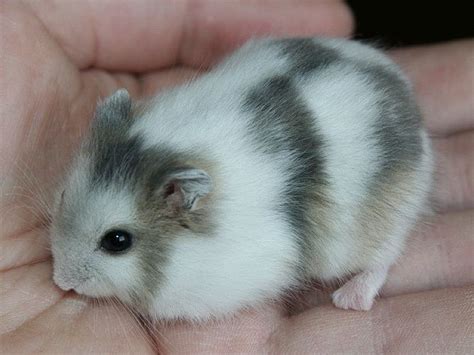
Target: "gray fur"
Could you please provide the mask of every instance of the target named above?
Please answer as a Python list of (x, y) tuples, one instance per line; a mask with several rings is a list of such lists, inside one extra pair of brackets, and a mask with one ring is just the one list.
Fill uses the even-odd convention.
[(315, 70), (321, 69), (334, 63), (340, 59), (340, 54), (336, 51), (334, 49), (328, 48), (316, 43), (313, 38), (300, 38), (296, 39), (290, 39), (278, 41), (276, 42), (282, 47), (282, 54), (290, 59), (291, 63), (291, 68), (288, 74), (290, 76), (298, 75), (302, 76), (306, 75)]
[(328, 182), (324, 167), (325, 163), (323, 155), (324, 145), (324, 139), (313, 127), (313, 118), (299, 95), (290, 76), (277, 76), (264, 81), (253, 88), (247, 96), (243, 105), (244, 109), (253, 113), (253, 118), (249, 123), (249, 129), (256, 142), (258, 149), (275, 158), (282, 156), (292, 156), (292, 161), (288, 167), (289, 181), (285, 192), (281, 199), (280, 212), (287, 216), (289, 222), (298, 237), (302, 256), (300, 267), (302, 273), (307, 259), (306, 253), (310, 252), (310, 240), (318, 236), (313, 227), (311, 210), (314, 205), (322, 205), (327, 203), (323, 193)]
[(95, 138), (109, 130), (113, 132), (127, 130), (132, 124), (132, 104), (131, 99), (127, 91), (122, 89), (123, 90), (119, 90), (99, 104), (96, 110), (94, 119), (92, 125), (92, 133), (95, 137)]
[(382, 159), (383, 163), (379, 178), (390, 175), (390, 173), (398, 168), (402, 168), (408, 164), (412, 167), (416, 166), (423, 152), (421, 145), (421, 138), (420, 134), (421, 124), (421, 116), (410, 90), (405, 82), (394, 72), (380, 66), (370, 66), (362, 65), (359, 70), (368, 77), (371, 78), (376, 90), (384, 93), (379, 106), (381, 108), (380, 119), (376, 122), (375, 133), (375, 137), (383, 153)]
[(86, 143), (85, 150), (93, 159), (92, 179), (94, 184), (106, 183), (110, 183), (118, 178), (124, 182), (129, 180), (132, 176), (137, 168), (140, 159), (141, 143), (138, 137), (130, 139), (128, 133), (133, 121), (131, 115), (131, 101), (127, 92), (123, 90), (119, 90), (115, 94), (108, 98), (102, 103), (98, 107), (92, 124), (90, 138)]

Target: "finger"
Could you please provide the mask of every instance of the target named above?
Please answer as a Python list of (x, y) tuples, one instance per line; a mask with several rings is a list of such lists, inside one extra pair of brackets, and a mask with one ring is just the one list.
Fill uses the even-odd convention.
[[(133, 317), (117, 305), (107, 304), (92, 306), (86, 301), (77, 297), (63, 297), (53, 305), (48, 307), (42, 312), (30, 318), (21, 325), (5, 334), (0, 334), (0, 347), (5, 354), (45, 353), (50, 354), (57, 354), (70, 353), (71, 348), (85, 353), (98, 354), (113, 353), (120, 354), (124, 353), (131, 354), (154, 354), (153, 345)], [(36, 303), (41, 303), (42, 299), (35, 299)]]
[(48, 231), (41, 226), (25, 231), (21, 231), (16, 234), (7, 238), (0, 238), (0, 250), (3, 250), (0, 254), (0, 273), (11, 269), (30, 264), (34, 264), (48, 259), (51, 256), (49, 244)]
[(148, 334), (139, 324), (133, 316), (119, 305), (108, 302), (97, 302), (95, 307), (74, 294), (61, 291), (52, 283), (52, 264), (49, 260), (19, 267), (0, 272), (0, 329), (0, 348), (3, 353), (28, 353), (41, 351), (47, 353), (61, 353), (70, 348), (82, 349), (81, 343), (90, 347), (90, 352), (120, 352), (126, 351), (130, 353), (134, 352), (149, 351), (153, 345), (147, 338)]
[(434, 221), (427, 225), (418, 227), (418, 231), (408, 239), (406, 251), (395, 265), (391, 268), (387, 282), (382, 291), (382, 296), (391, 296), (449, 287), (462, 287), (474, 283), (473, 263), (472, 256), (474, 252), (474, 209), (436, 216)]
[(474, 208), (474, 130), (473, 130), (443, 138), (435, 139), (434, 144), (436, 153), (435, 157), (437, 169), (436, 180), (434, 191), (435, 197), (435, 203), (440, 211), (458, 210)]
[(271, 333), (279, 323), (281, 318), (281, 313), (276, 307), (266, 306), (256, 310), (243, 312), (230, 318), (216, 321), (209, 321), (202, 324), (182, 323), (184, 324), (173, 324), (160, 328), (158, 343), (162, 344), (160, 349), (165, 353), (177, 354), (192, 353), (211, 353), (215, 354), (234, 353), (263, 353), (265, 342), (269, 337)]
[(200, 75), (200, 72), (197, 70), (189, 67), (177, 66), (169, 69), (145, 74), (140, 77), (141, 91), (141, 96), (150, 96), (156, 94), (158, 91), (190, 81)]
[(352, 27), (352, 18), (348, 7), (340, 1), (308, 1), (295, 3), (290, 1), (269, 2), (252, 0), (237, 2), (206, 0), (199, 1), (143, 0), (129, 1), (123, 0), (86, 2), (82, 1), (67, 2), (60, 0), (51, 1), (48, 7), (42, 2), (32, 0), (28, 3), (74, 63), (81, 68), (87, 68), (93, 66), (111, 70), (142, 71), (166, 67), (178, 63), (195, 66), (207, 65), (217, 57), (250, 36), (266, 33), (292, 35), (314, 34), (345, 35), (350, 34)]
[[(93, 93), (97, 96), (92, 100), (92, 105), (89, 105), (90, 110), (89, 114), (85, 116), (86, 120), (92, 118), (93, 114), (92, 114), (96, 107), (98, 100), (103, 99), (111, 94), (119, 88), (126, 88), (133, 98), (141, 96), (142, 89), (138, 78), (134, 75), (127, 73), (118, 72), (114, 73), (111, 73), (101, 69), (92, 68), (81, 71), (81, 75), (84, 91)], [(89, 99), (84, 101), (91, 102)]]
[(334, 308), (330, 305), (318, 307), (282, 322), (267, 341), (267, 347), (271, 353), (311, 353), (316, 350), (322, 353), (403, 353), (409, 354), (422, 353), (470, 353), (474, 345), (471, 334), (473, 312), (472, 303), (474, 299), (474, 286), (463, 288), (446, 289), (401, 296), (380, 300), (370, 312), (345, 311)]
[(0, 318), (3, 320), (0, 323), (0, 334), (5, 334), (13, 331), (19, 328), (45, 311), (50, 307), (59, 301), (63, 293), (53, 286), (51, 277), (52, 269), (50, 262), (41, 262), (28, 265), (5, 271), (0, 272), (0, 301)]
[[(45, 214), (39, 211), (33, 197), (40, 194), (42, 200), (47, 199), (53, 179), (43, 179), (46, 172), (59, 172), (57, 163), (64, 161), (57, 153), (57, 147), (61, 146), (62, 152), (67, 151), (70, 146), (68, 139), (58, 142), (65, 137), (64, 120), (76, 107), (67, 104), (80, 92), (81, 83), (77, 70), (68, 62), (59, 47), (51, 41), (43, 26), (25, 9), (21, 2), (1, 2), (0, 27), (2, 54), (0, 58), (0, 76), (2, 83), (0, 94), (1, 98), (0, 113), (2, 120), (0, 131), (0, 237), (18, 234), (20, 230), (31, 229), (39, 220), (31, 217), (31, 210), (28, 218), (21, 218), (26, 210), (23, 206), (33, 206), (37, 214)], [(77, 120), (70, 124), (77, 128)], [(6, 216), (6, 209), (14, 209)], [(21, 205), (21, 212), (15, 208)], [(18, 189), (21, 194), (15, 194)]]
[(207, 1), (197, 8), (194, 16), (186, 21), (189, 25), (184, 28), (179, 57), (182, 63), (193, 67), (208, 66), (236, 46), (253, 36), (269, 34), (278, 36), (301, 36), (318, 34), (322, 35), (345, 36), (350, 35), (352, 28), (352, 19), (348, 6), (338, 1), (309, 1), (303, 2), (283, 1), (273, 2), (263, 1), (227, 2)]
[(150, 350), (151, 344), (145, 337), (146, 333), (129, 313), (117, 305), (102, 302), (101, 307), (93, 307), (76, 295), (62, 292), (53, 283), (51, 261), (46, 261), (14, 268), (9, 270), (0, 272), (0, 313), (0, 347), (3, 353), (29, 353), (34, 352), (61, 353), (70, 348), (82, 349), (81, 342), (88, 345), (91, 352), (116, 350), (114, 352), (128, 351), (129, 353)]
[(445, 135), (474, 128), (474, 40), (461, 40), (448, 43), (394, 50), (390, 53), (396, 61), (401, 64), (408, 76), (413, 80), (424, 118), (429, 129), (433, 134)]

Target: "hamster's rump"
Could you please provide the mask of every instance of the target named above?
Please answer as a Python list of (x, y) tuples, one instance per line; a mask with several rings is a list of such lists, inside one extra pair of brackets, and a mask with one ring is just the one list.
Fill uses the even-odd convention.
[[(138, 109), (122, 94), (107, 101), (97, 115), (87, 154), (83, 152), (75, 169), (81, 178), (70, 179), (66, 186), (68, 216), (83, 215), (82, 209), (96, 212), (114, 204), (114, 199), (129, 200), (128, 210), (112, 222), (134, 231), (136, 247), (123, 256), (114, 256), (114, 266), (119, 268), (120, 258), (126, 261), (133, 287), (115, 279), (109, 282), (110, 294), (129, 295), (121, 298), (154, 317), (203, 319), (230, 313), (280, 295), (310, 278), (332, 280), (359, 273), (333, 295), (335, 304), (343, 308), (367, 309), (383, 283), (388, 269), (402, 250), (406, 237), (424, 209), (431, 184), (432, 157), (430, 145), (410, 85), (396, 65), (380, 52), (368, 46), (342, 39), (298, 38), (294, 39), (262, 39), (249, 42), (208, 73), (193, 81), (159, 94)], [(110, 221), (81, 217), (88, 230), (110, 230)], [(171, 215), (167, 209), (176, 191), (181, 193), (182, 205)], [(94, 196), (79, 206), (73, 204), (74, 191), (85, 195), (94, 189)], [(59, 236), (66, 232), (57, 226), (55, 234), (67, 245)], [(107, 265), (104, 255), (96, 263)], [(67, 253), (62, 250), (57, 253), (65, 258)], [(107, 274), (105, 265), (100, 272)], [(162, 191), (158, 198), (154, 191)]]

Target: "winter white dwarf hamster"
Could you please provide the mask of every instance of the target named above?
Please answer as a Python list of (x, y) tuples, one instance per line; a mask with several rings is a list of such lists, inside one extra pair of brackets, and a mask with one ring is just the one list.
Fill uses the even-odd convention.
[(432, 179), (432, 153), (410, 85), (396, 65), (378, 50), (350, 40), (319, 38), (278, 39), (268, 38), (248, 42), (211, 71), (193, 81), (159, 94), (144, 104), (133, 103), (125, 90), (118, 91), (98, 106), (91, 130), (72, 166), (59, 195), (51, 230), (55, 282), (60, 288), (93, 297), (116, 297), (152, 318), (202, 320), (227, 314), (274, 298), (312, 278), (324, 281), (355, 275), (332, 295), (334, 304), (343, 309), (368, 310), (385, 280), (388, 270), (402, 251), (407, 236), (426, 206)]

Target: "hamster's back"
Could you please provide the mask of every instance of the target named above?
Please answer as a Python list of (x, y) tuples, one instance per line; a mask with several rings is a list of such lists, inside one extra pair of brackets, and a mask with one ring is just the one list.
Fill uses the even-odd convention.
[[(191, 83), (158, 97), (152, 109), (134, 127), (150, 145), (162, 144), (184, 151), (198, 152), (215, 163), (215, 176), (221, 196), (216, 207), (221, 223), (238, 238), (239, 231), (246, 230), (249, 240), (262, 238), (262, 231), (272, 230), (276, 241), (290, 238), (297, 251), (294, 262), (296, 272), (327, 279), (358, 271), (384, 260), (394, 260), (402, 248), (406, 234), (422, 210), (431, 182), (431, 159), (430, 146), (408, 83), (396, 66), (380, 52), (370, 47), (346, 40), (345, 39), (263, 39), (248, 43), (209, 73)], [(278, 226), (269, 229), (269, 222)]]

